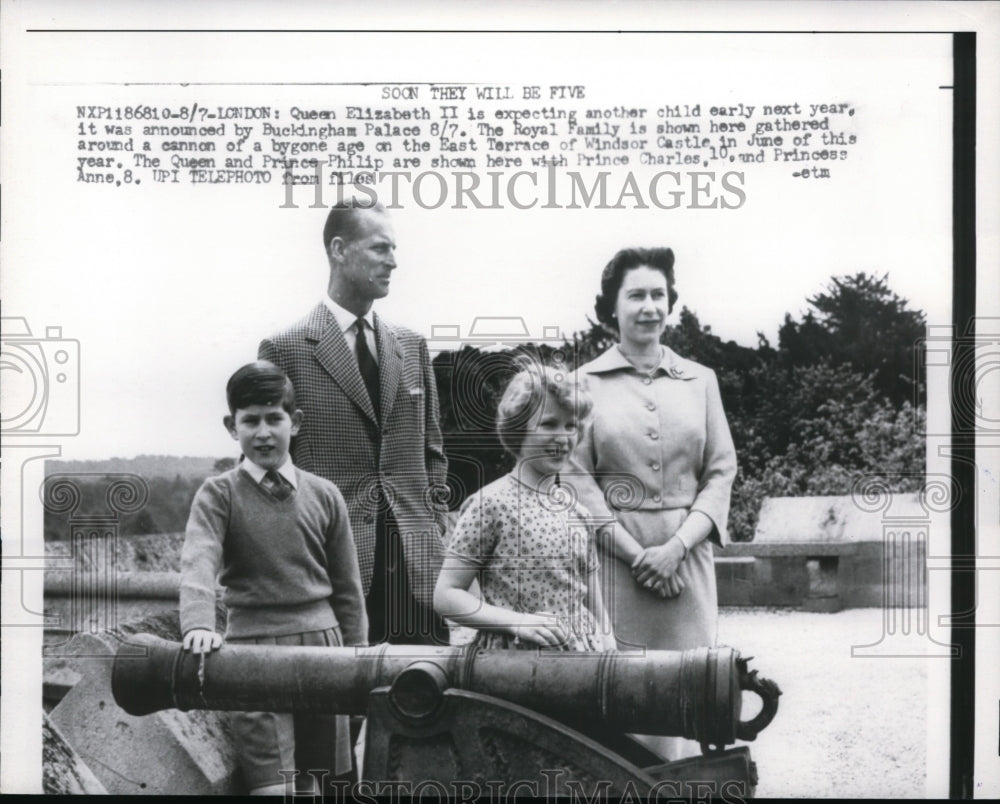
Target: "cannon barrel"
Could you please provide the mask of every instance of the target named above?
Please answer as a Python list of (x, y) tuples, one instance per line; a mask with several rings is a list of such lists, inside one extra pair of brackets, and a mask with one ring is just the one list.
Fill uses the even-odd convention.
[[(736, 650), (726, 647), (671, 651), (572, 653), (445, 647), (386, 645), (366, 648), (273, 647), (228, 644), (202, 659), (175, 644), (144, 633), (130, 637), (115, 659), (111, 686), (117, 704), (129, 714), (142, 715), (169, 708), (258, 711), (306, 711), (364, 715), (370, 690), (391, 686), (405, 710), (405, 699), (417, 700), (427, 692), (427, 683), (470, 691), (506, 700), (569, 725), (627, 732), (680, 736), (719, 746), (754, 738), (772, 719), (777, 707), (778, 687), (749, 671)], [(755, 692), (764, 700), (761, 712), (751, 721), (740, 721), (743, 689)]]

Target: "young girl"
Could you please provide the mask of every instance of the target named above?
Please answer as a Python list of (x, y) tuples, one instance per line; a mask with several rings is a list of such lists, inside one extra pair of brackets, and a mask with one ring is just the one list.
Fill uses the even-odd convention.
[[(498, 409), (497, 428), (501, 443), (518, 461), (511, 472), (472, 495), (462, 507), (434, 593), (434, 606), (438, 613), (461, 625), (479, 629), (475, 643), (486, 648), (545, 648), (582, 651), (615, 649), (615, 642), (601, 598), (598, 560), (592, 534), (585, 523), (586, 513), (574, 500), (570, 490), (560, 487), (558, 477), (576, 443), (580, 426), (591, 410), (591, 397), (562, 370), (538, 366), (519, 371), (505, 390)], [(468, 591), (475, 577), (479, 582), (483, 600)]]

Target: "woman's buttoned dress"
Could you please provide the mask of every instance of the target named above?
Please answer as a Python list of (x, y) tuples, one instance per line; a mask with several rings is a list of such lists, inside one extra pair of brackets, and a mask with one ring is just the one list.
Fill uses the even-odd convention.
[(583, 506), (596, 516), (595, 526), (611, 520), (621, 523), (643, 548), (662, 544), (672, 537), (691, 511), (702, 511), (715, 525), (712, 535), (692, 548), (678, 570), (685, 587), (677, 598), (662, 598), (636, 583), (626, 562), (608, 557), (605, 561), (605, 601), (621, 649), (641, 648), (679, 650), (716, 644), (718, 602), (711, 540), (725, 546), (731, 488), (738, 466), (714, 371), (680, 357), (665, 347), (660, 364), (648, 373), (635, 369), (615, 346), (578, 370), (579, 377), (585, 379), (594, 400), (593, 412), (571, 460), (571, 476), (563, 477), (563, 484), (574, 487)]

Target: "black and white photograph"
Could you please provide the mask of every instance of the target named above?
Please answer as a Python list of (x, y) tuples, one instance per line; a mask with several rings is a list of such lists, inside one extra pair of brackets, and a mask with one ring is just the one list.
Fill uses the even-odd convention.
[(274, 795), (328, 801), (398, 797), (497, 801), (524, 795), (575, 799), (992, 798), (999, 797), (1000, 493), (1000, 230), (1000, 8), (989, 2), (573, 2), (551, 5), (206, 2), (169, 5), (0, 0), (0, 242), (3, 579), (0, 792), (44, 794)]

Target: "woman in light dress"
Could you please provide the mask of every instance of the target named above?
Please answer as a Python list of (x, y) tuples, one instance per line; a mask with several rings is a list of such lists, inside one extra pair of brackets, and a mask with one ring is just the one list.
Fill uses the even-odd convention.
[[(738, 466), (714, 371), (671, 352), (660, 342), (677, 296), (674, 286), (674, 253), (667, 248), (621, 250), (605, 267), (595, 308), (599, 321), (617, 335), (617, 344), (577, 370), (581, 380), (585, 379), (593, 399), (593, 411), (571, 460), (574, 472), (572, 482), (582, 504), (596, 517), (598, 541), (607, 549), (605, 598), (620, 649), (679, 650), (716, 645), (718, 606), (712, 544), (726, 545), (731, 488)], [(644, 743), (670, 760), (697, 753), (697, 744), (667, 738), (643, 738)]]

